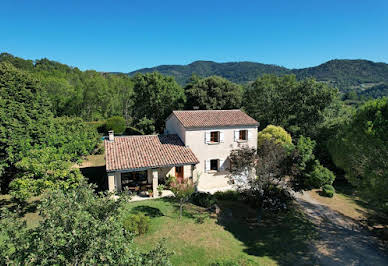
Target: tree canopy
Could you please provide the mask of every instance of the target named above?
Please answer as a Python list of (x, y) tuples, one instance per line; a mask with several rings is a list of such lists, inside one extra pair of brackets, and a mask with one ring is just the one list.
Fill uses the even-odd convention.
[(192, 109), (195, 107), (205, 110), (237, 109), (241, 108), (242, 94), (242, 89), (240, 85), (236, 84), (225, 79), (217, 76), (213, 76), (201, 79), (195, 76), (193, 76), (190, 82), (184, 87), (187, 98), (186, 109)]
[(346, 177), (351, 183), (359, 188), (364, 197), (374, 204), (382, 208), (387, 212), (388, 210), (388, 197), (386, 192), (388, 187), (388, 98), (384, 98), (367, 102), (361, 107), (356, 112), (350, 121), (345, 123), (341, 131), (329, 141), (329, 151), (336, 165), (341, 168), (346, 172)]
[[(138, 74), (133, 78), (134, 86), (134, 107), (133, 112), (138, 121), (144, 123), (145, 119), (153, 121), (156, 131), (161, 132), (164, 126), (164, 121), (173, 110), (179, 109), (183, 108), (185, 97), (184, 91), (176, 82), (174, 78), (165, 76), (155, 72), (156, 73), (142, 74)], [(142, 128), (150, 128), (149, 124), (148, 126)], [(148, 134), (153, 132), (144, 132)]]
[(337, 90), (329, 87), (323, 83), (317, 82), (313, 79), (306, 79), (299, 82), (294, 75), (288, 75), (280, 77), (272, 75), (265, 75), (247, 86), (243, 100), (243, 105), (248, 114), (261, 123), (261, 128), (270, 124), (280, 126), (295, 136), (303, 135), (308, 136), (315, 136), (318, 127), (324, 120), (324, 111), (334, 100), (338, 92)]

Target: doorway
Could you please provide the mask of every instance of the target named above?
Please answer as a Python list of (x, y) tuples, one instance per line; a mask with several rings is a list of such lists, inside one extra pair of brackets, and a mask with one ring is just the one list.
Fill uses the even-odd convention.
[(181, 183), (182, 182), (184, 177), (183, 170), (183, 166), (179, 166), (175, 167), (175, 176), (177, 180), (177, 181)]

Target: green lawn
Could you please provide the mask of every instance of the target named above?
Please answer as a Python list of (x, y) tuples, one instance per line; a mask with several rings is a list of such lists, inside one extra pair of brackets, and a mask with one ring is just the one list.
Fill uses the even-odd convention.
[(218, 218), (204, 209), (191, 204), (186, 205), (183, 219), (178, 218), (177, 204), (168, 199), (160, 199), (129, 203), (128, 212), (143, 212), (152, 217), (150, 232), (144, 235), (136, 237), (135, 242), (141, 250), (149, 250), (159, 239), (166, 238), (168, 248), (176, 253), (171, 258), (173, 265), (210, 265), (216, 262), (234, 262), (240, 265), (280, 265), (311, 264), (308, 248), (309, 239), (316, 237), (316, 231), (312, 224), (296, 209), (280, 215), (266, 215), (260, 225), (255, 222), (255, 212), (244, 204), (237, 202), (221, 202), (220, 207), (222, 211)]
[(40, 197), (33, 197), (26, 202), (26, 204), (18, 206), (15, 202), (11, 201), (11, 196), (8, 194), (0, 194), (0, 208), (6, 207), (9, 210), (15, 210), (20, 207), (20, 218), (26, 220), (27, 226), (30, 227), (37, 225), (38, 223), (41, 219), (38, 212), (37, 207), (40, 201)]

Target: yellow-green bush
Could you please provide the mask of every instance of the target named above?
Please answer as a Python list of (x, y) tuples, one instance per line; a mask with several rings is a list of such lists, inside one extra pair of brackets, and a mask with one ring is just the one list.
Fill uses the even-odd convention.
[(280, 126), (268, 125), (267, 127), (258, 133), (258, 148), (262, 145), (264, 141), (270, 141), (283, 145), (292, 145), (292, 139), (290, 134)]

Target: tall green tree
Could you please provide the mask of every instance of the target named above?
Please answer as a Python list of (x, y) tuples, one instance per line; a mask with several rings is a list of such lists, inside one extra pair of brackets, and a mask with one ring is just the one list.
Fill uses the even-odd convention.
[(345, 171), (347, 179), (360, 190), (361, 194), (371, 203), (384, 209), (388, 213), (388, 195), (387, 193), (388, 185), (388, 98), (377, 99), (366, 103), (357, 110), (351, 121), (345, 124), (342, 129), (329, 143), (329, 147), (330, 153), (336, 165)]
[(231, 82), (224, 78), (217, 76), (211, 76), (206, 78), (200, 79), (198, 77), (194, 76), (191, 80), (185, 87), (185, 92), (187, 97), (186, 108), (188, 109), (192, 109), (197, 106), (200, 109), (210, 110), (229, 109), (238, 109), (241, 107), (242, 95), (243, 91), (241, 86), (232, 82)]
[(248, 114), (255, 118), (264, 127), (270, 124), (281, 126), (294, 136), (304, 135), (307, 136), (316, 136), (319, 125), (324, 121), (324, 111), (333, 101), (338, 93), (337, 90), (329, 87), (323, 83), (317, 82), (313, 79), (306, 79), (299, 82), (294, 75), (287, 75), (279, 77), (272, 75), (264, 75), (252, 83), (247, 86), (243, 100), (243, 105)]
[[(138, 74), (133, 78), (134, 86), (134, 116), (139, 121), (145, 118), (154, 121), (155, 125), (156, 131), (161, 132), (164, 126), (164, 121), (173, 110), (181, 109), (184, 105), (185, 97), (183, 89), (178, 85), (173, 77), (164, 76), (159, 73), (153, 72), (155, 73)], [(153, 132), (144, 132), (148, 134)]]
[(46, 98), (41, 93), (38, 81), (28, 74), (17, 69), (10, 64), (6, 63), (0, 63), (0, 173), (2, 189), (7, 186), (15, 171), (15, 163), (21, 159), (22, 154), (24, 154), (35, 145), (40, 144), (47, 138), (53, 115), (49, 110), (50, 106)]

